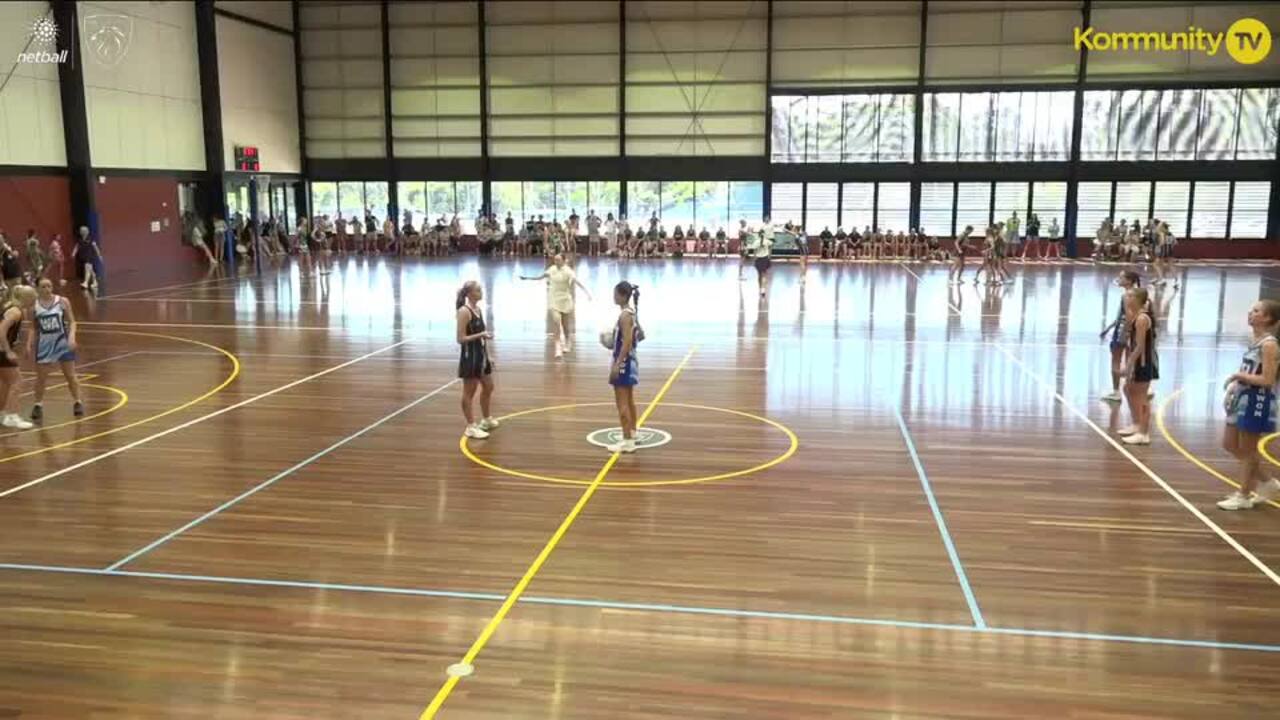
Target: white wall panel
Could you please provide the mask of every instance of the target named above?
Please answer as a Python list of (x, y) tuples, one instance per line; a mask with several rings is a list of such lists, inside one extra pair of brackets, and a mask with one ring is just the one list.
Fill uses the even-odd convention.
[[(224, 146), (224, 162), (227, 169), (234, 169), (234, 148), (238, 145), (258, 146), (262, 172), (301, 173), (301, 166), (293, 39), (289, 37), (224, 16), (217, 16), (218, 59)], [(241, 3), (257, 5), (270, 3)]]
[[(12, 63), (12, 73), (4, 90), (0, 95), (0, 164), (65, 166), (66, 162), (57, 67), (53, 64), (22, 63)], [(31, 28), (36, 19), (51, 15), (48, 2), (25, 1), (0, 3), (0, 57), (14, 59), (23, 51), (52, 53), (55, 49), (52, 43), (28, 42), (31, 38)]]
[(82, 2), (78, 9), (85, 29), (110, 25), (121, 29), (123, 53), (105, 58), (95, 53), (95, 46), (106, 36), (87, 31), (80, 33), (92, 162), (96, 167), (204, 170), (203, 128), (195, 33), (194, 5), (184, 2)]

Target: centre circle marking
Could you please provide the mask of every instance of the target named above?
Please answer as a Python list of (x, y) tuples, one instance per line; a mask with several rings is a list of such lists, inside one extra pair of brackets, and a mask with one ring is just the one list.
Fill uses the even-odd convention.
[[(655, 428), (642, 426), (636, 430), (634, 437), (637, 449), (644, 449), (655, 448), (671, 442), (672, 436), (669, 432)], [(586, 436), (586, 441), (595, 446), (606, 448), (623, 440), (622, 428), (618, 427), (597, 429)]]
[[(787, 449), (769, 460), (751, 467), (735, 471), (691, 478), (660, 480), (640, 480), (625, 482), (601, 481), (601, 486), (623, 489), (627, 488), (693, 484), (723, 480), (753, 474), (775, 466), (791, 458), (799, 448), (799, 439), (791, 429), (779, 422), (769, 418), (742, 411), (712, 406), (680, 403), (663, 403), (663, 407), (676, 407), (714, 412), (737, 416), (766, 424), (780, 431), (789, 440)], [(559, 484), (586, 486), (593, 484), (592, 480), (559, 477), (526, 472), (502, 466), (481, 458), (471, 449), (468, 438), (464, 435), (460, 438), (459, 447), (464, 456), (480, 466), (510, 476)], [(614, 403), (607, 402), (576, 403), (529, 409), (502, 416), (497, 419), (504, 421), (532, 414), (583, 407), (614, 407)], [(654, 429), (643, 426), (637, 430), (637, 434)], [(595, 434), (609, 430), (608, 428), (591, 433)]]

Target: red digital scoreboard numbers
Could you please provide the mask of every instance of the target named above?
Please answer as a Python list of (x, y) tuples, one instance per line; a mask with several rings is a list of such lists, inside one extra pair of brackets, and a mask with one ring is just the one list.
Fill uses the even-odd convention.
[(235, 146), (235, 157), (236, 169), (240, 171), (260, 171), (260, 166), (258, 148), (253, 146)]

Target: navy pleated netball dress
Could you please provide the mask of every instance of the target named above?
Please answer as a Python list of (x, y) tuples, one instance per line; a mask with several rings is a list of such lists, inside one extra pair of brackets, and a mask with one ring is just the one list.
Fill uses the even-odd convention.
[[(489, 360), (484, 337), (478, 337), (461, 345), (458, 375), (461, 378), (480, 378), (492, 374), (492, 366)], [(486, 329), (485, 321), (479, 309), (468, 304), (464, 305), (472, 318), (468, 321), (466, 333), (472, 335), (484, 333)]]

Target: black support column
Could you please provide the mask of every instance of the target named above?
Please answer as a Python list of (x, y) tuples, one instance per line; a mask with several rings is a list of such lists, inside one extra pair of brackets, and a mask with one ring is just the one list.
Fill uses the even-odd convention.
[(480, 112), (480, 150), (482, 179), (482, 202), (487, 213), (492, 213), (492, 176), (490, 160), (489, 135), (490, 110), (489, 105), (489, 83), (487, 63), (487, 26), (484, 0), (477, 0), (478, 65), (480, 86), (479, 106)]
[(205, 155), (205, 172), (198, 184), (198, 207), (206, 217), (219, 216), (225, 218), (227, 213), (224, 185), (226, 170), (224, 140), (222, 125), (215, 8), (213, 0), (197, 0), (195, 7), (196, 32)]
[(56, 47), (59, 52), (68, 51), (68, 62), (58, 63), (59, 83), (66, 159), (69, 179), (69, 197), (75, 233), (80, 225), (87, 225), (98, 237), (86, 105), (84, 87), (83, 64), (79, 43), (79, 28), (77, 7), (74, 0), (55, 0), (51, 3), (55, 22), (63, 31), (58, 33)]
[(295, 212), (290, 224), (292, 227), (296, 222), (298, 217), (312, 217), (309, 187), (309, 171), (307, 155), (306, 132), (304, 105), (305, 96), (304, 92), (301, 43), (302, 35), (299, 0), (291, 0), (293, 31), (296, 103), (298, 123), (298, 135), (300, 166), (302, 179), (294, 185), (295, 201), (294, 206)]
[(386, 165), (384, 176), (388, 184), (388, 206), (382, 209), (396, 226), (400, 226), (398, 199), (398, 185), (395, 171), (393, 129), (390, 45), (389, 6), (388, 0), (381, 0), (380, 7), (382, 77), (383, 81), (384, 151)]
[[(919, 38), (918, 71), (915, 93), (915, 111), (913, 115), (913, 167), (918, 168), (922, 160), (924, 93), (926, 70), (928, 17), (929, 13), (928, 0), (923, 0), (921, 7)], [(921, 201), (921, 180), (914, 180), (910, 183), (909, 228), (920, 229)]]
[[(1078, 68), (1073, 104), (1073, 119), (1067, 181), (1066, 208), (1062, 228), (1067, 256), (1073, 258), (1078, 256), (1077, 239), (1078, 191), (1082, 137), (1083, 96), (1087, 70), (1088, 50), (1082, 43), (1079, 53)], [(1082, 27), (1089, 27), (1091, 19), (1091, 0), (1084, 0), (1082, 7)]]

